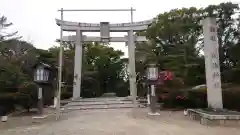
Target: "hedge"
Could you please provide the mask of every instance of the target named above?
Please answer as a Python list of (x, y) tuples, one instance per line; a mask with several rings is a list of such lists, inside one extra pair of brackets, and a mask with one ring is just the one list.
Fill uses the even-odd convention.
[[(0, 104), (1, 108), (3, 108), (9, 113), (13, 111), (18, 107), (20, 107), (21, 110), (23, 108), (29, 110), (29, 109), (37, 107), (38, 98), (37, 95), (37, 86), (35, 83), (31, 82), (23, 82), (17, 89), (17, 91), (13, 92), (4, 92), (6, 93), (1, 92), (0, 95)], [(51, 105), (53, 100), (52, 96), (51, 95), (51, 87), (47, 88), (47, 87), (42, 88), (44, 89), (43, 96), (45, 106), (46, 105)]]
[[(164, 103), (164, 106), (162, 107), (171, 108), (207, 108), (207, 94), (206, 90), (200, 89), (202, 90), (193, 90), (177, 91), (168, 93), (168, 98), (163, 101), (159, 101)], [(225, 89), (222, 91), (223, 101), (223, 107), (227, 109), (233, 110), (240, 111), (240, 90), (236, 89)], [(182, 99), (178, 99), (177, 97), (180, 96), (185, 98)]]

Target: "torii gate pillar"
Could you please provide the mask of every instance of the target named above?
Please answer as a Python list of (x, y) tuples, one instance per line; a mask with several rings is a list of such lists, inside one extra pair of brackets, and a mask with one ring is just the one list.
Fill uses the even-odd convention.
[[(133, 32), (133, 30), (129, 30), (128, 33), (128, 47), (129, 63), (129, 78), (130, 88), (130, 92), (131, 98), (136, 98), (137, 94), (136, 83), (136, 79), (135, 64), (135, 42)], [(134, 102), (136, 102), (136, 99), (133, 99)], [(135, 106), (135, 103), (134, 104)]]
[(80, 30), (76, 30), (76, 38), (77, 36), (76, 41), (75, 51), (74, 64), (74, 77), (73, 81), (74, 79), (73, 88), (73, 99), (75, 99), (80, 98), (81, 90), (81, 79), (82, 73), (81, 75), (82, 71), (82, 47), (83, 49), (82, 44), (82, 32)]

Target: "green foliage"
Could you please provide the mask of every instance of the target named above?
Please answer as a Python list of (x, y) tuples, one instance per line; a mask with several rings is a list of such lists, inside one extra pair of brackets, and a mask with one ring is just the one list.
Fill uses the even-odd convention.
[(61, 99), (63, 100), (66, 99), (70, 99), (72, 96), (72, 92), (65, 92), (67, 91), (63, 92), (61, 95)]
[[(164, 105), (163, 107), (168, 108), (206, 108), (208, 107), (207, 102), (207, 95), (206, 91), (202, 88), (201, 89), (195, 90), (176, 91), (168, 93), (166, 99), (160, 101), (165, 104)], [(239, 102), (240, 97), (239, 96), (240, 92), (238, 87), (238, 89), (234, 89), (230, 88), (231, 89), (224, 89), (223, 92), (223, 104), (224, 108), (232, 110), (240, 111)], [(177, 99), (178, 96), (185, 97), (182, 99)]]
[(99, 89), (103, 90), (103, 94), (105, 92), (113, 92), (114, 89), (116, 89), (115, 85), (122, 81), (124, 75), (122, 74), (123, 70), (122, 70), (124, 66), (123, 62), (120, 57), (123, 55), (123, 52), (119, 51), (114, 51), (113, 48), (110, 47), (97, 44), (92, 44), (94, 45), (90, 45), (86, 46), (86, 50), (87, 50), (85, 54), (87, 59), (86, 60), (90, 69), (91, 70), (96, 71), (98, 72), (96, 76), (99, 84), (101, 88)]
[[(96, 43), (85, 43), (83, 50), (83, 56), (82, 83), (82, 96), (85, 97), (99, 96), (106, 92), (116, 91), (118, 84), (125, 84), (123, 78), (125, 77), (124, 70), (123, 71), (125, 65), (124, 60), (120, 59), (124, 52), (119, 51), (107, 46)], [(69, 43), (64, 43), (63, 69), (63, 78), (65, 85), (63, 97), (69, 97), (72, 90), (72, 87), (74, 75), (73, 71), (74, 65), (74, 45)], [(58, 57), (58, 53), (59, 47), (53, 47), (48, 50), (52, 57), (46, 58), (46, 56), (42, 57), (48, 61), (52, 61), (52, 63), (57, 63)]]
[[(146, 62), (154, 60), (158, 63), (161, 69), (165, 70), (169, 70), (175, 73), (176, 77), (180, 77), (184, 80), (185, 84), (188, 84), (188, 81), (196, 79), (194, 83), (198, 83), (197, 79), (193, 78), (190, 79), (189, 72), (195, 70), (199, 70), (200, 66), (200, 63), (197, 63), (202, 59), (199, 56), (199, 51), (196, 47), (199, 37), (202, 33), (201, 27), (198, 22), (202, 19), (201, 16), (202, 11), (193, 7), (189, 8), (176, 9), (166, 12), (157, 16), (156, 21), (149, 27), (145, 33), (141, 33), (147, 35), (151, 42), (146, 43), (148, 44), (141, 43), (144, 45), (138, 45), (136, 48), (136, 57), (144, 57)], [(200, 70), (200, 74), (205, 72), (204, 70)]]
[(38, 99), (37, 96), (37, 85), (33, 82), (25, 82), (21, 84), (18, 89), (18, 104), (28, 110), (32, 107), (36, 107), (37, 99)]
[(236, 76), (239, 76), (239, 45), (239, 20), (234, 16), (236, 11), (239, 9), (238, 5), (229, 2), (227, 3), (221, 3), (218, 5), (210, 5), (207, 7), (198, 9), (194, 7), (170, 10), (169, 12), (161, 13), (156, 17), (156, 21), (145, 31), (136, 34), (141, 35), (146, 35), (149, 39), (149, 41), (145, 43), (140, 43), (136, 45), (136, 58), (138, 66), (137, 70), (142, 75), (144, 71), (142, 67), (146, 66), (149, 61), (153, 61), (158, 64), (160, 69), (173, 71), (176, 77), (182, 78), (186, 87), (205, 83), (205, 74), (204, 59), (201, 53), (203, 45), (203, 34), (202, 27), (199, 21), (207, 17), (217, 17), (218, 34), (220, 62), (223, 82), (237, 82)]
[(13, 23), (9, 23), (7, 19), (7, 17), (0, 15), (0, 42), (11, 39), (12, 38), (17, 34), (17, 32), (9, 33), (4, 30), (5, 29), (11, 26), (12, 24)]
[(14, 93), (1, 93), (0, 96), (0, 106), (6, 107), (5, 108), (7, 113), (10, 112), (12, 112), (15, 108), (16, 101), (16, 97)]

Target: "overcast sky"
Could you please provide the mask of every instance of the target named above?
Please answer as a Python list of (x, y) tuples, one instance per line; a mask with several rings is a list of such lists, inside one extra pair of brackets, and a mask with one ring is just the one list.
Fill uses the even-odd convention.
[[(0, 0), (0, 14), (6, 16), (10, 22), (14, 24), (10, 30), (13, 31), (19, 31), (18, 35), (23, 36), (23, 39), (34, 44), (35, 47), (39, 48), (46, 49), (57, 43), (53, 41), (60, 36), (59, 31), (59, 27), (55, 23), (55, 18), (60, 18), (60, 12), (56, 11), (61, 8), (68, 9), (120, 9), (118, 8), (124, 9), (133, 7), (136, 11), (134, 13), (134, 21), (141, 21), (150, 19), (154, 17), (158, 14), (171, 9), (176, 8), (189, 7), (193, 6), (198, 7), (205, 7), (210, 4), (217, 4), (222, 2), (225, 0)], [(130, 12), (64, 12), (64, 20), (71, 21), (98, 23), (102, 21), (108, 21), (111, 23), (121, 23), (130, 21)], [(127, 51), (123, 43), (113, 43), (110, 45), (115, 47), (114, 48), (123, 50), (124, 52), (128, 52)], [(113, 36), (120, 35), (125, 35), (123, 34), (112, 34)], [(65, 32), (64, 35), (68, 35)]]

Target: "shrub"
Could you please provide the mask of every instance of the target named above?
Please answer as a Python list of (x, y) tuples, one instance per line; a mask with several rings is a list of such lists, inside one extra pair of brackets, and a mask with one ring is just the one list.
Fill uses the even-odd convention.
[(16, 93), (17, 100), (18, 102), (17, 104), (24, 108), (28, 110), (32, 108), (32, 107), (36, 107), (37, 105), (38, 100), (37, 93), (37, 85), (33, 82), (25, 82), (21, 84), (18, 89), (18, 93)]
[(183, 108), (185, 105), (186, 99), (183, 92), (181, 91), (172, 91), (172, 92), (160, 94), (164, 96), (159, 96), (162, 97), (160, 101), (164, 103), (163, 107), (168, 108)]
[(187, 100), (185, 106), (187, 108), (206, 108), (207, 106), (207, 96), (206, 91), (205, 91), (202, 89), (198, 91), (187, 91), (186, 96), (187, 96)]
[[(187, 96), (187, 100), (186, 105), (185, 103), (186, 108), (206, 108), (208, 107), (207, 102), (207, 93), (206, 89), (200, 89), (196, 90), (191, 90), (185, 91), (185, 92)], [(228, 88), (230, 89), (223, 89), (222, 93), (223, 101), (223, 107), (227, 109), (240, 111), (240, 90), (232, 88)]]
[[(116, 91), (116, 96), (120, 97), (124, 97), (129, 95), (129, 93), (128, 84), (124, 83), (120, 83), (116, 85), (116, 89), (115, 93)], [(144, 89), (139, 89), (141, 91)]]
[(15, 104), (19, 105), (25, 109), (29, 111), (33, 106), (34, 108), (34, 104), (36, 107), (36, 102), (34, 102), (30, 95), (26, 94), (18, 93), (16, 93), (16, 99), (17, 103)]
[(61, 98), (62, 100), (71, 98), (72, 96), (72, 92), (64, 91), (61, 93)]
[(240, 91), (238, 90), (224, 90), (223, 93), (223, 104), (224, 108), (232, 110), (235, 110), (240, 111)]
[(14, 111), (16, 102), (16, 98), (14, 93), (1, 93), (0, 96), (0, 106), (1, 106), (5, 109), (6, 113), (10, 113), (10, 112)]

